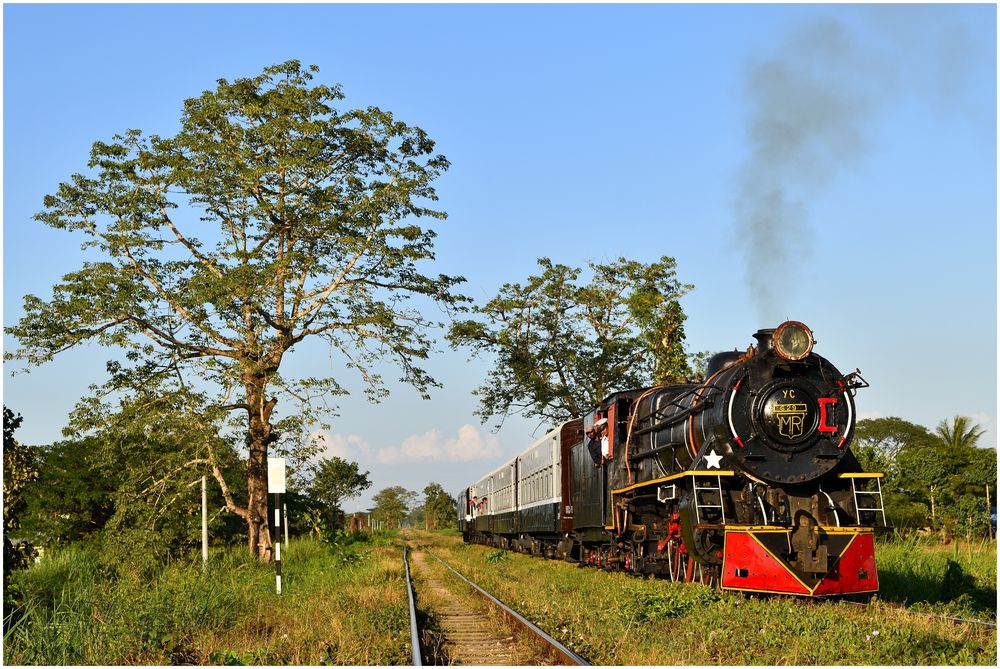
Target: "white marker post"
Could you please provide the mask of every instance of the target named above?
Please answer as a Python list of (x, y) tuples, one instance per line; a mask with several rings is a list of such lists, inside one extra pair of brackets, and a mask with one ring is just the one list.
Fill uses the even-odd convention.
[(202, 547), (203, 569), (207, 568), (208, 554), (208, 521), (207, 498), (207, 476), (203, 474), (201, 483), (202, 501)]
[(278, 595), (282, 593), (281, 574), (281, 557), (280, 553), (281, 537), (281, 508), (280, 495), (285, 492), (285, 458), (268, 458), (268, 489), (274, 496), (274, 534), (275, 556), (276, 590)]

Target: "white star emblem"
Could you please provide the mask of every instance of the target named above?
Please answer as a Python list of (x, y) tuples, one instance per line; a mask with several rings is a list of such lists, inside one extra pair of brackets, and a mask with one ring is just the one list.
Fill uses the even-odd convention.
[(722, 455), (717, 455), (713, 448), (709, 453), (704, 456), (704, 459), (707, 464), (707, 468), (712, 468), (721, 469), (720, 464), (722, 459)]

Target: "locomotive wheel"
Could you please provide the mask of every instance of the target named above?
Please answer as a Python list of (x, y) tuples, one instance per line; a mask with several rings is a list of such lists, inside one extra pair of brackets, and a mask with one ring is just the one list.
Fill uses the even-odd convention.
[(687, 552), (682, 541), (676, 541), (672, 540), (667, 543), (666, 549), (668, 561), (668, 573), (671, 581), (676, 582), (689, 582), (693, 576), (694, 564)]

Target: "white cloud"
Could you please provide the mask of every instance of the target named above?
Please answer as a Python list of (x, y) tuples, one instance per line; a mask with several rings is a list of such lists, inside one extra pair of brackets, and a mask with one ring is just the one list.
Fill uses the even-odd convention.
[(979, 440), (977, 445), (981, 447), (996, 447), (997, 444), (995, 419), (993, 415), (985, 413), (972, 413), (969, 417), (973, 424), (977, 424), (986, 431)]
[(439, 430), (433, 429), (425, 433), (408, 437), (398, 446), (379, 448), (375, 456), (375, 461), (384, 464), (393, 464), (423, 461), (451, 461), (455, 462), (487, 459), (499, 456), (501, 451), (498, 441), (494, 435), (488, 433), (484, 434), (471, 424), (465, 424), (458, 429), (457, 437), (444, 439)]
[(446, 437), (437, 429), (407, 437), (397, 446), (381, 447), (375, 450), (362, 436), (355, 434), (332, 434), (321, 431), (314, 432), (311, 437), (319, 446), (318, 458), (340, 457), (349, 460), (366, 460), (381, 464), (394, 464), (435, 461), (463, 462), (495, 458), (502, 454), (498, 440), (492, 433), (482, 433), (475, 425), (465, 424), (459, 428), (455, 437)]
[(318, 458), (338, 457), (349, 460), (354, 460), (360, 457), (370, 458), (371, 450), (370, 446), (361, 436), (354, 434), (343, 435), (339, 434), (330, 434), (319, 430), (309, 436), (319, 445)]

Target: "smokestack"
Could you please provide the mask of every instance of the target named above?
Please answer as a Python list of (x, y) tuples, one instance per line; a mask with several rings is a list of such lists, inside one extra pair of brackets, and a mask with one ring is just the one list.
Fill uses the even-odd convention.
[(758, 353), (764, 353), (768, 351), (772, 348), (772, 338), (775, 328), (766, 328), (764, 329), (759, 329), (754, 336), (758, 343)]

